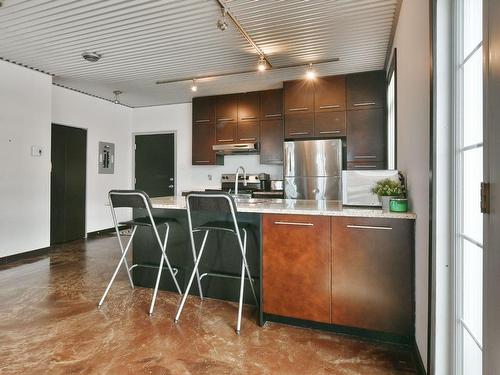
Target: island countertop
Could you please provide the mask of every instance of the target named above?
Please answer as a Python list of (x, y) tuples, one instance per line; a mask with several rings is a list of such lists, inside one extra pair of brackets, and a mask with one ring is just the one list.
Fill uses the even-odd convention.
[[(241, 212), (265, 214), (287, 214), (308, 215), (331, 216), (358, 217), (383, 218), (406, 219), (416, 219), (416, 214), (411, 212), (402, 213), (392, 212), (384, 212), (379, 208), (343, 207), (341, 202), (329, 200), (324, 201), (285, 199), (257, 199), (251, 198), (236, 200), (237, 210)], [(153, 208), (162, 209), (186, 209), (186, 199), (182, 196), (169, 196), (165, 197), (150, 198)]]

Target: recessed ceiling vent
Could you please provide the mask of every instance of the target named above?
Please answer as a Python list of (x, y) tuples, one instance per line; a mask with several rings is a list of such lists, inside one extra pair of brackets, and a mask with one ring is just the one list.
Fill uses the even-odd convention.
[(96, 62), (100, 60), (102, 56), (102, 55), (96, 52), (84, 52), (83, 54), (82, 52), (82, 57), (87, 61), (92, 62)]

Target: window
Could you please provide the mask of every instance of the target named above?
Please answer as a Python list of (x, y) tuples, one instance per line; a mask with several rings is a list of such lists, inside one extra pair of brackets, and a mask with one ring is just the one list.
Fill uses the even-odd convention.
[(387, 132), (387, 147), (388, 169), (395, 169), (396, 167), (396, 94), (396, 67), (397, 51), (395, 48), (394, 50), (387, 78), (388, 82), (387, 89), (387, 125), (388, 123)]
[(483, 219), (480, 209), (480, 184), (483, 178), (483, 100), (482, 25), (482, 1), (474, 0), (455, 0), (456, 9), (455, 24), (455, 119), (454, 123), (455, 141), (455, 193), (454, 216), (455, 220), (454, 253), (454, 355), (455, 375), (482, 375), (482, 331), (483, 303), (482, 299), (483, 279)]

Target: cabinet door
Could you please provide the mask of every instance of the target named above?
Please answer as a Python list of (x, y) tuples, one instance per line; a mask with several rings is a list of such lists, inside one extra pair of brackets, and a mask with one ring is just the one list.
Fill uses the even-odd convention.
[(193, 123), (192, 140), (192, 165), (210, 165), (215, 164), (215, 154), (212, 149), (212, 145), (215, 144), (215, 125), (212, 123)]
[(386, 124), (385, 111), (382, 109), (369, 109), (371, 110), (347, 111), (347, 162), (384, 162), (386, 153)]
[(223, 144), (236, 143), (237, 131), (237, 122), (218, 122), (216, 125), (216, 144)]
[(193, 119), (193, 123), (197, 124), (210, 123), (214, 123), (215, 119), (215, 97), (198, 97), (197, 98), (193, 98), (192, 103)]
[(292, 139), (309, 138), (313, 136), (314, 132), (313, 130), (314, 126), (314, 113), (302, 113), (300, 114), (295, 114), (285, 115), (285, 139)]
[(348, 109), (385, 108), (386, 102), (386, 88), (385, 71), (373, 71), (348, 75), (346, 79), (346, 85), (347, 105)]
[(314, 135), (317, 137), (337, 137), (346, 135), (346, 111), (341, 111), (339, 112), (327, 112), (315, 113), (314, 128)]
[(283, 115), (283, 89), (277, 89), (273, 90), (269, 90), (263, 91), (260, 94), (261, 112), (260, 110), (262, 120), (281, 119)]
[(229, 95), (222, 95), (216, 97), (216, 123), (223, 122), (237, 122), (237, 101), (238, 97), (237, 94), (231, 94)]
[(237, 143), (252, 143), (259, 142), (259, 135), (260, 131), (259, 126), (259, 120), (253, 121), (242, 121), (238, 122), (237, 129)]
[(349, 218), (334, 217), (332, 221), (333, 255), (332, 290), (332, 323), (342, 325), (411, 336), (413, 332), (413, 309), (414, 305), (413, 288), (413, 220), (397, 219)]
[(260, 122), (260, 164), (282, 164), (283, 162), (283, 121), (279, 118), (274, 120), (264, 120)]
[(265, 313), (326, 323), (330, 323), (331, 289), (331, 279), (330, 218), (317, 216), (287, 215), (263, 215), (263, 309)]
[(314, 110), (314, 86), (313, 81), (305, 80), (297, 80), (295, 81), (288, 81), (283, 83), (284, 89), (285, 114), (306, 113), (312, 113)]
[(320, 77), (315, 80), (315, 112), (342, 111), (346, 109), (345, 80), (345, 76), (332, 76), (328, 77)]
[(248, 93), (243, 93), (238, 95), (238, 102), (237, 106), (238, 118), (238, 122), (245, 121), (257, 121), (260, 117), (260, 92), (250, 92)]

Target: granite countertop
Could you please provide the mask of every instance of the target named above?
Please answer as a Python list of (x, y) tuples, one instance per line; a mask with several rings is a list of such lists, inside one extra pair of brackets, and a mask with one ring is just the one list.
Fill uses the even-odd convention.
[[(281, 214), (295, 214), (310, 215), (333, 216), (360, 217), (385, 218), (410, 219), (416, 219), (416, 214), (411, 212), (402, 213), (392, 212), (384, 212), (379, 208), (343, 207), (340, 201), (295, 200), (293, 199), (255, 199), (237, 199), (236, 202), (238, 212)], [(163, 197), (151, 198), (153, 208), (164, 209), (186, 209), (186, 203), (185, 197), (179, 196), (171, 196), (169, 197)]]

